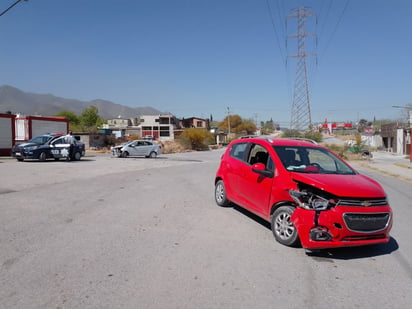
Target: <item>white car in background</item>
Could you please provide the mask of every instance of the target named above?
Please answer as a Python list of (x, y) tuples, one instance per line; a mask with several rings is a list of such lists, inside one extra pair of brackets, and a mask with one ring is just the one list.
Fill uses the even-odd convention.
[(155, 158), (161, 154), (161, 146), (151, 141), (145, 140), (133, 140), (128, 142), (121, 145), (112, 147), (111, 150), (113, 156), (118, 157), (126, 158), (130, 156), (134, 157), (137, 156), (143, 156), (147, 158)]

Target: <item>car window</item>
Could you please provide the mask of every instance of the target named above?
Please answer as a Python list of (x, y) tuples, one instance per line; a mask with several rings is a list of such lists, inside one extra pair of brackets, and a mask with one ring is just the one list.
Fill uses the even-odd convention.
[(327, 170), (332, 171), (336, 170), (336, 166), (335, 162), (332, 157), (328, 156), (327, 154), (314, 149), (308, 149), (308, 155), (309, 163), (312, 164), (319, 164), (322, 168)]
[(40, 144), (40, 145), (45, 143), (52, 137), (48, 136), (37, 136), (28, 141), (29, 143), (33, 143)]
[(66, 144), (65, 137), (62, 137), (58, 138), (50, 143), (53, 145), (62, 144)]
[(267, 168), (268, 166), (268, 160), (270, 157), (268, 152), (266, 148), (258, 144), (253, 144), (249, 153), (248, 162), (251, 165), (258, 163), (263, 163)]
[(353, 170), (336, 156), (326, 149), (317, 147), (287, 146), (273, 146), (283, 165), (287, 170), (296, 172), (330, 174), (355, 174), (355, 171)]
[(308, 149), (308, 157), (311, 165), (318, 163), (323, 173), (344, 174), (352, 174), (355, 172), (345, 164), (331, 153), (327, 151), (321, 151), (318, 149)]
[(301, 153), (300, 151), (298, 155), (298, 149), (297, 147), (291, 147), (283, 146), (281, 147), (275, 147), (275, 149), (282, 163), (287, 169), (292, 166), (300, 166), (302, 163), (302, 151)]
[(237, 144), (233, 144), (230, 152), (230, 156), (238, 159), (243, 161), (244, 159), (244, 155), (248, 145), (247, 143), (235, 143)]

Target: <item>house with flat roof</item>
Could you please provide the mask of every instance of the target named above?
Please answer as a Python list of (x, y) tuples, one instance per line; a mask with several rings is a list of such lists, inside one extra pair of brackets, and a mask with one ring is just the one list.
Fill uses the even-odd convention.
[(189, 118), (183, 118), (179, 121), (180, 127), (184, 129), (189, 128), (197, 128), (210, 129), (209, 119), (204, 119), (195, 117), (191, 117)]
[(158, 140), (163, 141), (174, 141), (174, 130), (178, 127), (178, 122), (175, 116), (171, 114), (164, 114), (162, 115), (144, 115), (140, 116), (140, 122), (139, 127), (141, 131), (141, 135), (144, 139), (145, 136), (151, 136)]

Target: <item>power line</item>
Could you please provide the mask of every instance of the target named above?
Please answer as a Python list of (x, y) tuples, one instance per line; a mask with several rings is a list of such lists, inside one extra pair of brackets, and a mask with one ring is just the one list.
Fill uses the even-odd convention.
[(325, 53), (331, 42), (340, 24), (347, 9), (349, 5), (350, 1), (351, 0), (347, 0), (343, 9), (332, 33), (322, 53), (322, 56)]
[[(319, 33), (319, 37), (323, 37), (323, 33), (325, 28), (326, 22), (328, 18), (329, 14), (331, 10), (331, 8), (333, 1), (328, 1), (329, 5), (328, 4), (327, 10), (324, 16), (326, 17), (322, 18), (324, 17), (321, 18), (323, 21), (318, 33)], [(320, 16), (323, 16), (323, 4), (320, 12)]]
[(276, 0), (277, 10), (278, 16), (280, 23), (282, 32), (281, 33), (281, 34), (284, 38), (286, 35), (286, 26), (284, 22), (286, 19), (286, 11), (283, 5), (283, 1), (281, 0)]
[[(273, 31), (274, 29), (277, 45), (279, 49), (282, 59), (285, 59), (281, 46), (279, 39), (279, 36), (276, 28), (275, 21), (273, 17), (273, 13), (270, 5), (269, 0), (266, 0), (266, 2), (268, 10), (271, 20)], [(279, 13), (279, 8), (278, 10), (278, 15)]]
[(11, 5), (5, 10), (1, 13), (0, 12), (0, 17), (4, 15), (5, 14), (10, 10), (16, 5), (20, 2), (22, 1), (26, 1), (26, 2), (29, 0), (18, 0)]

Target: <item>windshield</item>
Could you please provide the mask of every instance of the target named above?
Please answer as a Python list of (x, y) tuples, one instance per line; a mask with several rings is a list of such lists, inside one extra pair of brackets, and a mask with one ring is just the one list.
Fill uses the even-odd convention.
[(33, 143), (41, 145), (46, 143), (46, 142), (52, 138), (52, 136), (39, 136), (35, 137), (28, 141), (29, 143)]
[(357, 173), (340, 159), (326, 149), (317, 147), (291, 146), (272, 146), (278, 155), (284, 167), (289, 171), (305, 173), (330, 174), (344, 174), (346, 175), (355, 174)]

